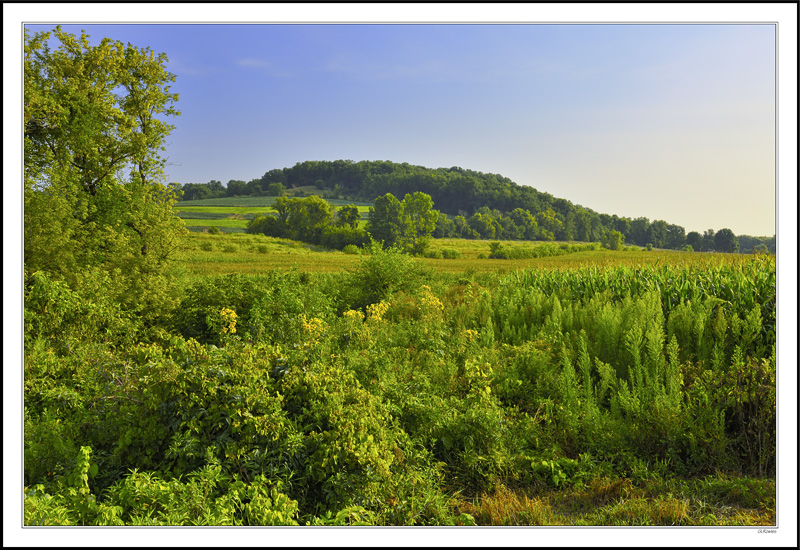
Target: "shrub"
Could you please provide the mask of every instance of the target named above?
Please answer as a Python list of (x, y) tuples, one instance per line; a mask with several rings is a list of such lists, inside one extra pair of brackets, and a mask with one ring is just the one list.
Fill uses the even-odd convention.
[(373, 243), (369, 248), (371, 254), (363, 258), (360, 263), (350, 270), (345, 278), (344, 286), (341, 290), (343, 298), (342, 310), (351, 309), (364, 309), (368, 305), (387, 300), (397, 290), (413, 291), (431, 274), (430, 270), (425, 270), (419, 262), (393, 247), (385, 250)]
[(213, 244), (210, 242), (204, 242), (200, 244), (200, 249), (204, 251), (212, 251), (213, 249)]
[(445, 259), (457, 259), (461, 258), (461, 252), (455, 249), (452, 249), (446, 248), (441, 250), (442, 254)]
[(341, 226), (327, 225), (321, 235), (319, 243), (327, 248), (342, 250), (347, 246), (354, 246), (358, 247), (363, 246), (369, 242), (369, 236), (363, 229), (355, 228), (348, 226)]
[(380, 512), (384, 523), (399, 525), (406, 523), (425, 523), (436, 518), (435, 502), (443, 499), (437, 488), (438, 472), (429, 454), (414, 443), (392, 418), (388, 407), (376, 396), (366, 391), (349, 371), (334, 365), (315, 364), (303, 369), (292, 369), (280, 380), (280, 393), (284, 396), (286, 412), (304, 436), (300, 455), (305, 486), (301, 507), (318, 514), (358, 506)]
[(603, 246), (611, 250), (619, 250), (625, 247), (624, 246), (625, 236), (621, 232), (614, 230), (606, 230), (603, 236), (601, 241)]
[(223, 308), (234, 310), (238, 318), (238, 335), (257, 341), (278, 341), (294, 343), (299, 336), (299, 315), (304, 313), (313, 317), (326, 317), (330, 308), (329, 300), (316, 285), (311, 285), (309, 275), (293, 272), (270, 272), (260, 276), (250, 276), (238, 274), (205, 278), (190, 286), (185, 292), (180, 306), (173, 315), (172, 322), (174, 329), (186, 338), (194, 338), (203, 343), (220, 343), (219, 327), (215, 325)]
[(359, 247), (353, 244), (347, 244), (342, 250), (345, 254), (352, 255), (357, 255), (361, 252), (360, 251)]

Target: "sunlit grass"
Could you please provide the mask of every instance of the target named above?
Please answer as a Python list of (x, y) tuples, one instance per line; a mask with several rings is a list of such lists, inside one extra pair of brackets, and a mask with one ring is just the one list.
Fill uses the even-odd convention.
[[(353, 265), (360, 257), (288, 240), (242, 233), (214, 234), (193, 232), (184, 238), (185, 257), (181, 261), (188, 270), (196, 274), (257, 273), (270, 269), (287, 269), (293, 267), (304, 271), (324, 273), (342, 271)], [(460, 259), (443, 259), (417, 258), (423, 265), (441, 273), (485, 273), (489, 272), (504, 273), (527, 269), (570, 269), (585, 266), (605, 267), (654, 265), (699, 266), (717, 264), (738, 264), (752, 260), (752, 255), (694, 253), (662, 250), (646, 251), (641, 249), (622, 251), (599, 250), (579, 252), (557, 256), (513, 260), (483, 259), (477, 257), (482, 253), (488, 256), (489, 242), (453, 239), (434, 239), (431, 245), (431, 250), (449, 248), (457, 250), (462, 254)], [(227, 220), (185, 220), (188, 226), (198, 227), (209, 226), (243, 229), (248, 220)], [(503, 241), (511, 246), (532, 247), (542, 243), (530, 242)]]
[[(624, 478), (596, 478), (581, 486), (564, 489), (549, 489), (532, 496), (520, 489), (512, 489), (501, 486), (474, 499), (459, 502), (459, 509), (473, 516), (478, 525), (631, 526), (764, 526), (775, 525), (774, 497), (776, 489), (775, 480), (747, 478), (735, 479), (710, 476), (704, 480), (653, 480), (638, 484)], [(707, 486), (714, 486), (729, 494), (737, 495), (737, 489), (743, 486), (760, 495), (767, 495), (762, 502), (744, 495), (724, 498), (709, 492)]]
[(296, 268), (303, 271), (324, 273), (342, 271), (358, 260), (359, 256), (345, 254), (341, 252), (317, 250), (312, 245), (260, 235), (252, 235), (243, 233), (213, 235), (206, 233), (191, 233), (183, 238), (183, 253), (178, 261), (188, 272), (195, 276), (215, 275), (237, 273), (261, 273), (271, 270)]
[(184, 222), (187, 227), (195, 227), (199, 226), (206, 227), (231, 227), (244, 228), (248, 225), (248, 220), (244, 219), (184, 219)]

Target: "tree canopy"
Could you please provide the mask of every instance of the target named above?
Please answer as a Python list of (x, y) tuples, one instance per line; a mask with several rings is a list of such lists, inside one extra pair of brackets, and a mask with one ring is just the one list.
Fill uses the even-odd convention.
[(173, 106), (179, 96), (169, 90), (176, 77), (166, 70), (167, 55), (105, 38), (93, 47), (85, 31), (78, 38), (56, 27), (53, 33), (59, 44), (55, 50), (50, 47), (51, 32), (25, 34), (24, 56), (24, 256), (26, 272), (46, 271), (77, 285), (86, 269), (100, 269), (112, 276), (118, 300), (134, 310), (142, 311), (165, 304), (163, 281), (165, 264), (176, 248), (175, 236), (186, 230), (171, 209), (179, 190), (163, 185), (164, 141), (174, 127), (162, 119), (180, 114)]

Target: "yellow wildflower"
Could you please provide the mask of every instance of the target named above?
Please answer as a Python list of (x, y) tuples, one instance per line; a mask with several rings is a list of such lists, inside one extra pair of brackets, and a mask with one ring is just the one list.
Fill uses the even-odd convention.
[(228, 308), (223, 308), (220, 313), (223, 322), (223, 326), (221, 332), (224, 334), (229, 332), (234, 334), (236, 331), (236, 325), (237, 315), (235, 311)]
[(434, 317), (439, 315), (443, 312), (444, 308), (443, 304), (440, 299), (435, 296), (428, 285), (422, 285), (421, 288), (423, 292), (420, 301), (420, 306), (423, 316), (428, 317)]
[(376, 321), (381, 321), (389, 308), (389, 304), (382, 302), (378, 302), (380, 303), (372, 304), (367, 306), (367, 310), (369, 318)]
[(343, 313), (343, 317), (359, 321), (364, 321), (364, 314), (359, 310), (348, 310)]
[(322, 334), (324, 328), (324, 324), (322, 320), (316, 317), (308, 318), (304, 314), (300, 314), (300, 318), (302, 329), (312, 343), (317, 343)]

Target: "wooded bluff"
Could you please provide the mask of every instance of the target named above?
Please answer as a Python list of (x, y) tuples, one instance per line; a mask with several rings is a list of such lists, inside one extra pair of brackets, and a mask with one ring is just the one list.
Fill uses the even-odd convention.
[(262, 177), (247, 181), (231, 180), (225, 185), (215, 179), (205, 183), (186, 183), (181, 186), (184, 201), (237, 196), (282, 196), (286, 194), (301, 197), (311, 189), (327, 198), (370, 202), (387, 193), (399, 197), (417, 192), (428, 193), (441, 214), (432, 236), (439, 238), (455, 237), (473, 239), (548, 240), (598, 242), (609, 232), (617, 231), (627, 244), (679, 250), (690, 248), (695, 251), (740, 252), (768, 251), (775, 254), (775, 237), (737, 236), (729, 229), (686, 232), (684, 227), (661, 220), (650, 221), (647, 217), (629, 218), (595, 212), (591, 209), (514, 182), (500, 174), (489, 174), (458, 167), (432, 168), (388, 161), (367, 161), (338, 160), (334, 161), (305, 161), (288, 168), (268, 170)]

